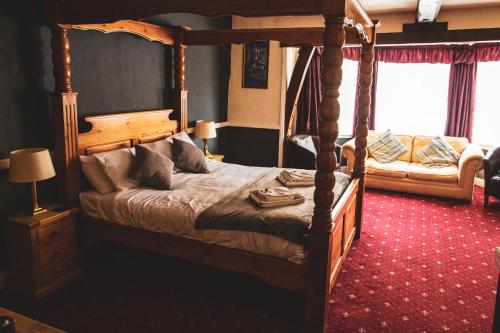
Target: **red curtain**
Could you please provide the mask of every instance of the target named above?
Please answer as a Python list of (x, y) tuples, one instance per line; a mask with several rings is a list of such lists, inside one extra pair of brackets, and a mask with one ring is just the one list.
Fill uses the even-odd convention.
[(359, 61), (361, 57), (361, 48), (359, 47), (344, 47), (343, 50), (343, 55), (345, 59), (356, 61)]
[(321, 58), (322, 52), (322, 48), (316, 48), (305, 77), (304, 80), (297, 108), (297, 114), (296, 133), (303, 134), (318, 135), (318, 131), (319, 109), (322, 98), (322, 92), (321, 71), (322, 63)]
[(447, 118), (445, 131), (445, 135), (460, 137), (467, 137), (470, 141), (472, 137), (473, 117), (475, 105), (475, 94), (477, 67), (477, 62), (469, 64), (465, 63), (451, 64), (450, 73)]

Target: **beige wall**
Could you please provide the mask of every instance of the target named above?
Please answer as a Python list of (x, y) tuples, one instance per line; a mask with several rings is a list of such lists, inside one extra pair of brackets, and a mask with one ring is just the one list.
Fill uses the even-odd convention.
[(270, 42), (269, 66), (268, 89), (264, 89), (242, 88), (243, 45), (233, 45), (231, 51), (231, 73), (229, 85), (228, 104), (228, 120), (231, 124), (246, 125), (252, 127), (261, 127), (266, 128), (270, 127), (279, 129), (280, 123), (281, 93), (282, 79), (281, 75), (283, 58), (282, 54), (282, 50), (279, 46), (279, 42)]

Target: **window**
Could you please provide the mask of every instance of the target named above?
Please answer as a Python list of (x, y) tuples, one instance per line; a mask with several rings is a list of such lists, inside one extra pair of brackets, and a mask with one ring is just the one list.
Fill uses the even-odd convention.
[(352, 136), (353, 132), (354, 109), (355, 105), (358, 70), (358, 62), (350, 60), (344, 59), (342, 68), (343, 72), (342, 83), (341, 82), (339, 101), (341, 108), (338, 122), (339, 128), (339, 135)]
[(375, 121), (376, 130), (381, 131), (390, 129), (397, 134), (422, 135), (444, 135), (447, 113), (447, 107), (450, 65), (446, 64), (429, 64), (425, 63), (411, 64), (403, 64), (379, 62), (378, 73)]
[(500, 135), (498, 131), (498, 124), (500, 124), (500, 105), (498, 102), (498, 98), (500, 83), (500, 62), (484, 62), (478, 64), (476, 84), (476, 100), (473, 124), (473, 142), (485, 145), (494, 146), (500, 144)]

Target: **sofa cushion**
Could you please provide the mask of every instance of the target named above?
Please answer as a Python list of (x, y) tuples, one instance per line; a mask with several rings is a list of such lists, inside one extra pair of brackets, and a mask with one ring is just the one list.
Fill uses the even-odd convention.
[(391, 177), (398, 178), (407, 178), (407, 169), (410, 164), (409, 162), (401, 161), (397, 160), (389, 163), (381, 163), (377, 162), (374, 158), (369, 158), (366, 160), (367, 174), (374, 175)]
[(407, 151), (405, 146), (401, 142), (389, 129), (387, 131), (373, 138), (373, 141), (369, 142), (367, 147), (369, 154), (379, 162), (384, 163), (389, 163), (398, 159), (396, 158)]
[(425, 146), (416, 154), (423, 164), (427, 166), (439, 166), (454, 165), (458, 164), (458, 162), (460, 155), (446, 140), (441, 137), (437, 137), (432, 139), (430, 143)]
[[(436, 136), (415, 136), (413, 142), (413, 149), (412, 154), (411, 161), (419, 163), (422, 161), (416, 156), (417, 152), (421, 150), (425, 146), (431, 142)], [(467, 146), (469, 142), (467, 138), (457, 137), (453, 137), (446, 136), (442, 137), (460, 154), (464, 151)]]
[(458, 168), (456, 165), (452, 165), (440, 168), (430, 168), (420, 163), (414, 162), (408, 165), (407, 172), (409, 179), (428, 181), (438, 182), (445, 183), (458, 183)]
[[(397, 135), (396, 133), (396, 139), (397, 137), (406, 149), (406, 151), (397, 157), (397, 160), (409, 162), (411, 162), (412, 149), (413, 145), (413, 136), (409, 135)], [(367, 138), (368, 142), (374, 141), (373, 140), (373, 139), (382, 133), (371, 130), (370, 130)]]

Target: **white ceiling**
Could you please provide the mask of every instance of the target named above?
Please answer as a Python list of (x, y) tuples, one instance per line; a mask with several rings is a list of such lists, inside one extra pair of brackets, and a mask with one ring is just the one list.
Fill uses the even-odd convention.
[[(396, 12), (413, 11), (416, 9), (418, 0), (359, 0), (365, 9), (369, 13), (383, 13)], [(494, 5), (500, 5), (500, 0), (443, 0), (442, 8), (455, 8), (476, 7)]]

